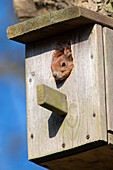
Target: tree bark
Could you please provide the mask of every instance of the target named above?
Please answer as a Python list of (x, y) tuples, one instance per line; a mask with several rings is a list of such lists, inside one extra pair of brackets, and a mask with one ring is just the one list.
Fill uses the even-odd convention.
[(13, 0), (14, 4), (14, 7), (18, 17), (20, 21), (23, 21), (27, 19), (42, 15), (42, 14), (53, 11), (58, 10), (69, 7), (74, 6), (82, 6), (86, 8), (90, 9), (94, 11), (102, 13), (106, 15), (112, 16), (113, 18), (113, 0)]

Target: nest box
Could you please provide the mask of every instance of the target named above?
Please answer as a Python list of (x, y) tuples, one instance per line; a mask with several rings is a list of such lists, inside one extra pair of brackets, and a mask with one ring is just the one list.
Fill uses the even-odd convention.
[[(26, 83), (27, 105), (27, 123), (28, 145), (28, 156), (29, 160), (47, 168), (57, 170), (62, 169), (69, 169), (73, 170), (78, 169), (96, 169), (113, 169), (113, 96), (113, 29), (113, 18), (108, 17), (81, 7), (72, 7), (70, 8), (61, 10), (43, 15), (26, 21), (10, 27), (7, 30), (8, 38), (18, 42), (26, 44), (26, 56), (25, 60), (26, 70)], [(71, 56), (73, 67), (63, 82), (59, 77), (65, 74), (66, 63), (61, 64), (61, 60), (56, 61), (54, 66), (57, 72), (60, 67), (64, 67), (61, 74), (53, 73), (51, 68), (54, 54), (59, 51), (61, 53), (56, 57)], [(67, 47), (68, 52), (64, 52)], [(72, 54), (68, 55), (69, 50)], [(68, 63), (67, 58), (65, 61)]]

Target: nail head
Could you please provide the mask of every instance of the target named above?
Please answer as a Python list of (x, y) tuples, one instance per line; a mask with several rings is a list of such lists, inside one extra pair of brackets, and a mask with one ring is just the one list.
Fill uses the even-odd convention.
[(33, 139), (33, 134), (31, 134), (31, 138)]
[(86, 139), (89, 139), (90, 137), (90, 135), (88, 135), (87, 134)]
[(32, 82), (32, 79), (30, 77), (29, 82)]
[(91, 59), (93, 59), (93, 55), (91, 55)]
[(65, 148), (65, 143), (64, 144), (63, 142), (62, 147)]
[(94, 112), (93, 115), (94, 119), (96, 116), (96, 114)]

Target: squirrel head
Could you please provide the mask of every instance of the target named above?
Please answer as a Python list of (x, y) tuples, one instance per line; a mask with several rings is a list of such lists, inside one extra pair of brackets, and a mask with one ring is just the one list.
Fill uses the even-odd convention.
[(56, 81), (62, 81), (66, 79), (70, 74), (74, 66), (73, 61), (72, 53), (70, 49), (66, 47), (63, 52), (61, 51), (56, 50), (53, 55), (52, 59), (51, 68), (53, 76)]

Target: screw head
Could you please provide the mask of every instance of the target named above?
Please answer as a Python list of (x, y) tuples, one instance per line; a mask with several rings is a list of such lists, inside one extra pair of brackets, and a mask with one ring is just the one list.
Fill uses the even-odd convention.
[(89, 133), (86, 137), (87, 141), (90, 137), (90, 136)]
[(97, 117), (96, 116), (95, 112), (94, 114), (93, 112), (93, 118)]
[(65, 148), (65, 143), (64, 144), (63, 142), (62, 147)]
[(91, 59), (93, 59), (93, 55), (91, 55)]
[(30, 77), (29, 82), (32, 82), (32, 79)]
[(31, 134), (31, 138), (33, 139), (33, 134)]

